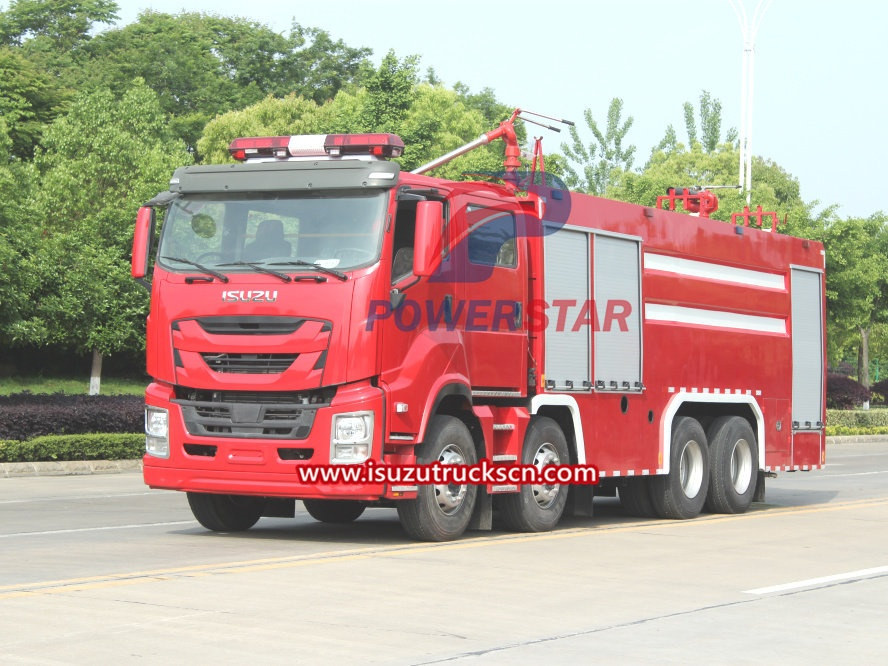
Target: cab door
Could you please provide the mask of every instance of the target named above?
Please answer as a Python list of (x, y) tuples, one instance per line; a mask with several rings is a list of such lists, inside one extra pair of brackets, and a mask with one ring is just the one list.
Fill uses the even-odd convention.
[(475, 394), (525, 394), (527, 386), (528, 340), (526, 325), (527, 299), (527, 269), (524, 238), (519, 237), (516, 206), (512, 204), (481, 196), (463, 196), (456, 202), (455, 231), (460, 240), (453, 248), (460, 281), (455, 317), (463, 327), (470, 381)]

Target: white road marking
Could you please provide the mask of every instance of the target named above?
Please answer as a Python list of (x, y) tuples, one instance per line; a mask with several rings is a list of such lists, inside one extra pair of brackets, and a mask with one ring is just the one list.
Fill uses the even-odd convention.
[(184, 521), (180, 521), (125, 525), (81, 528), (30, 532), (25, 532), (6, 534), (0, 534), (0, 538), (7, 538), (29, 536), (40, 536), (89, 532), (117, 530), (165, 526), (172, 526), (192, 524), (196, 524), (195, 520), (188, 520)]
[(777, 585), (749, 590), (744, 591), (745, 594), (750, 594), (761, 595), (809, 587), (815, 587), (827, 584), (871, 577), (888, 574), (888, 566), (881, 566), (872, 568), (815, 578)]
[(0, 500), (0, 504), (17, 504), (46, 502), (65, 501), (74, 501), (94, 499), (112, 499), (122, 497), (131, 497), (149, 495), (153, 495), (158, 496), (157, 492), (149, 491), (143, 492), (96, 495), (42, 497), (25, 499)]
[(782, 479), (795, 481), (816, 480), (826, 478), (837, 478), (852, 477), (874, 475), (888, 474), (888, 470), (882, 470), (878, 471), (874, 471), (854, 473), (836, 474), (831, 474), (827, 472), (820, 473), (816, 476), (801, 476), (795, 475), (791, 477), (790, 476), (778, 477)]

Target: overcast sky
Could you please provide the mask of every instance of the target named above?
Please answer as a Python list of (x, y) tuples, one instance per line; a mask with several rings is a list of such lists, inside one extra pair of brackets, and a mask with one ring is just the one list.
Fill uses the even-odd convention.
[[(637, 167), (644, 162), (671, 122), (685, 141), (682, 102), (696, 102), (704, 88), (723, 102), (723, 127), (739, 127), (742, 43), (739, 22), (728, 0), (597, 0), (552, 2), (453, 0), (431, 3), (414, 0), (299, 0), (288, 2), (265, 0), (119, 0), (121, 24), (132, 22), (144, 8), (167, 12), (196, 11), (251, 18), (283, 33), (294, 22), (323, 29), (352, 46), (370, 46), (377, 62), (390, 48), (400, 57), (416, 53), (448, 86), (460, 80), (474, 90), (490, 86), (503, 103), (581, 122), (585, 107), (604, 122), (610, 98), (623, 97), (625, 111), (636, 119), (627, 139), (638, 147)], [(800, 180), (803, 199), (839, 204), (842, 215), (865, 216), (887, 208), (884, 161), (888, 152), (886, 46), (888, 3), (871, 0), (774, 0), (764, 17), (757, 37), (752, 152), (774, 160)], [(562, 137), (545, 131), (544, 147), (557, 151)], [(745, 0), (746, 13), (752, 16), (757, 0)]]

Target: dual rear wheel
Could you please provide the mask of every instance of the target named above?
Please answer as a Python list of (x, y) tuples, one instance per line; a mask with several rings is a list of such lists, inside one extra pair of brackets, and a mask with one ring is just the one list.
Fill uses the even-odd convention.
[(716, 418), (705, 432), (697, 420), (689, 417), (679, 417), (674, 421), (670, 452), (670, 472), (665, 475), (627, 478), (620, 488), (620, 497), (625, 509), (632, 515), (677, 519), (686, 519), (696, 517), (705, 507), (708, 511), (722, 513), (742, 513), (750, 507), (755, 490), (758, 466), (758, 453), (755, 436), (749, 423), (741, 417), (727, 416)]

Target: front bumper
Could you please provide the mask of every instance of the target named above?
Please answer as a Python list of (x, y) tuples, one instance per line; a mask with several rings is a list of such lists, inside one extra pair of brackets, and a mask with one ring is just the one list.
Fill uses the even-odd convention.
[(187, 431), (182, 409), (174, 400), (173, 388), (153, 382), (146, 391), (146, 404), (169, 410), (170, 458), (163, 459), (145, 454), (143, 461), (143, 475), (146, 484), (153, 488), (198, 492), (296, 498), (376, 500), (384, 496), (385, 484), (308, 484), (300, 482), (296, 473), (297, 466), (330, 465), (331, 427), (334, 414), (364, 411), (371, 411), (375, 414), (370, 459), (379, 462), (382, 458), (384, 399), (382, 390), (365, 382), (341, 386), (329, 406), (317, 408), (309, 435), (304, 439), (253, 439), (244, 437), (193, 435)]

